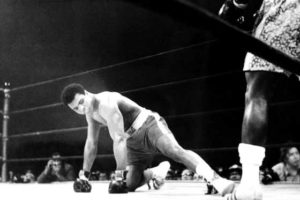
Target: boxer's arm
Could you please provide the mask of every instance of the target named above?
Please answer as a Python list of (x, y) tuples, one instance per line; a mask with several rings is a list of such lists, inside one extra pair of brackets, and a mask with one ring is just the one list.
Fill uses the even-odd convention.
[(127, 156), (126, 139), (122, 137), (124, 134), (124, 122), (123, 117), (118, 107), (117, 103), (118, 99), (121, 96), (113, 94), (110, 97), (109, 101), (109, 105), (107, 105), (108, 110), (107, 111), (107, 118), (106, 116), (107, 124), (108, 128), (113, 140), (113, 150), (116, 162), (117, 168), (115, 169), (120, 170), (124, 170), (126, 167)]
[(116, 107), (113, 112), (112, 114), (111, 112), (111, 117), (107, 122), (109, 131), (112, 136), (113, 134), (113, 152), (115, 157), (116, 163), (116, 169), (119, 170), (123, 170), (126, 168), (127, 152), (126, 143), (126, 139), (120, 136), (124, 134), (124, 130), (123, 119), (122, 115), (119, 110)]
[(96, 122), (92, 119), (87, 117), (88, 126), (87, 129), (87, 136), (84, 149), (83, 169), (83, 170), (89, 172), (90, 172), (91, 169), (97, 154), (98, 141), (99, 139), (100, 124)]
[(118, 140), (113, 142), (113, 149), (116, 162), (116, 170), (124, 170), (126, 169), (127, 155), (126, 140), (124, 139), (120, 139)]

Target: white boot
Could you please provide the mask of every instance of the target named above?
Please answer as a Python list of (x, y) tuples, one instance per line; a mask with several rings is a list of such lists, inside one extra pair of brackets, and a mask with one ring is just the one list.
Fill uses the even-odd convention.
[(165, 179), (170, 168), (170, 163), (167, 161), (163, 161), (165, 162), (161, 162), (158, 166), (151, 169), (151, 170), (153, 173), (153, 179), (152, 177), (153, 183), (153, 187), (158, 190), (159, 189), (164, 185)]
[(260, 185), (253, 186), (249, 186), (244, 184), (245, 185), (240, 184), (233, 193), (225, 195), (226, 200), (262, 200), (263, 198), (263, 194), (262, 189)]
[(195, 170), (197, 174), (198, 174), (205, 178), (204, 179), (212, 185), (213, 185), (216, 190), (223, 196), (226, 194), (231, 193), (232, 193), (235, 187), (235, 183), (234, 182), (221, 177), (201, 158), (199, 159), (199, 163)]
[(225, 179), (225, 178), (220, 177), (216, 179), (211, 182), (211, 183), (218, 192), (220, 194), (223, 196), (225, 195), (233, 192), (235, 187), (235, 183), (233, 181)]
[(262, 162), (265, 156), (265, 149), (264, 147), (247, 144), (241, 143), (239, 146), (239, 151), (240, 161), (242, 165), (242, 178), (240, 184), (235, 191), (231, 194), (226, 196), (226, 200), (262, 200), (263, 198), (263, 194), (259, 179), (259, 168), (262, 164)]

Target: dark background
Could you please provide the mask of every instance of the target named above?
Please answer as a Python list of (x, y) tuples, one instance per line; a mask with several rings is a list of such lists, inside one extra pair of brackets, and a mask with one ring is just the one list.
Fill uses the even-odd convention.
[[(245, 81), (242, 71), (244, 52), (236, 46), (235, 42), (219, 37), (223, 30), (217, 33), (207, 28), (204, 20), (203, 27), (195, 28), (181, 23), (169, 17), (163, 16), (124, 0), (1, 0), (0, 5), (0, 83), (10, 82), (11, 86), (9, 136), (35, 132), (86, 126), (84, 117), (77, 115), (60, 104), (60, 91), (67, 84), (77, 82), (83, 84), (87, 90), (96, 93), (107, 90), (120, 92), (145, 107), (158, 112), (165, 117), (171, 129), (181, 145), (186, 148), (195, 150), (214, 167), (219, 166), (228, 166), (238, 162), (238, 154), (236, 148), (240, 141), (240, 134), (244, 102)], [(48, 158), (55, 150), (66, 156), (82, 155), (86, 130), (71, 132), (58, 132), (33, 136), (9, 138), (8, 143), (8, 159), (27, 158)], [(274, 102), (284, 102), (271, 107), (270, 127), (268, 145), (289, 142), (299, 142), (299, 120), (298, 116), (299, 106), (299, 85), (295, 78), (282, 83)], [(34, 161), (10, 162), (7, 169), (22, 172), (30, 168), (37, 174), (41, 172), (46, 161)], [(99, 145), (99, 155), (112, 154), (111, 141), (104, 127)], [(110, 170), (114, 169), (114, 161), (112, 157), (105, 157), (96, 161), (93, 169)], [(222, 4), (222, 0), (198, 0), (199, 5), (215, 13)], [(265, 164), (272, 165), (278, 161), (278, 148), (268, 148)], [(81, 158), (68, 160), (78, 171), (81, 167)], [(223, 150), (210, 150), (215, 148)]]

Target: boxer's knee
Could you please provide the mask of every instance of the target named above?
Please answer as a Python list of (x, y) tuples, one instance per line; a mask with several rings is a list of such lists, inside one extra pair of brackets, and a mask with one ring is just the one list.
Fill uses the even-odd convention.
[(134, 192), (137, 188), (139, 185), (139, 181), (137, 180), (135, 180), (131, 178), (127, 178), (126, 182), (127, 188), (129, 192)]
[(267, 116), (268, 102), (264, 97), (246, 97), (248, 98), (245, 105), (245, 111), (244, 116), (247, 121), (247, 119), (249, 120), (259, 122), (263, 122), (265, 121)]
[(126, 185), (129, 192), (133, 192), (134, 191), (143, 184), (143, 173), (144, 167), (140, 166), (129, 166), (128, 172), (126, 178)]
[(246, 105), (251, 103), (252, 102), (261, 103), (261, 105), (265, 105), (262, 103), (267, 102), (271, 99), (274, 94), (274, 90), (276, 87), (278, 83), (277, 82), (277, 73), (263, 72), (250, 72), (246, 73), (246, 78), (247, 86), (245, 95)]

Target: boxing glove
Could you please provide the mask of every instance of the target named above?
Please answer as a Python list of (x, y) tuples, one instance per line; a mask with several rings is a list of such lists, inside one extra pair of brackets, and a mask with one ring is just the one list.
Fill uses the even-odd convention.
[(226, 0), (219, 11), (219, 16), (233, 25), (238, 27), (243, 30), (250, 32), (253, 30), (254, 26), (259, 15), (259, 10), (262, 4), (263, 0)]
[(212, 184), (208, 183), (206, 184), (207, 188), (207, 193), (206, 191), (205, 195), (217, 194), (218, 192), (217, 191)]
[(77, 178), (73, 185), (73, 188), (75, 192), (82, 192), (86, 193), (87, 192), (91, 192), (92, 187), (88, 180), (88, 178), (90, 174), (90, 173), (86, 171), (80, 170), (79, 174), (79, 178)]
[(128, 193), (128, 190), (126, 184), (126, 173), (128, 172), (121, 170), (117, 170), (116, 169), (115, 174), (111, 179), (110, 184), (109, 182), (109, 187), (108, 192), (113, 194), (114, 193)]

